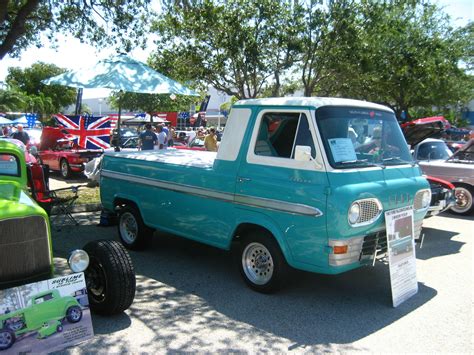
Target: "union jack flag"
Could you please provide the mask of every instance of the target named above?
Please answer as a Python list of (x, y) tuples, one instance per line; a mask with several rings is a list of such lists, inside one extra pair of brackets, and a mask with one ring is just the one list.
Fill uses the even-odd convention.
[(102, 117), (84, 116), (68, 116), (60, 114), (57, 114), (53, 116), (56, 120), (58, 124), (66, 128), (69, 133), (75, 137), (74, 141), (79, 147), (87, 149), (105, 149), (110, 147), (111, 117), (107, 116)]

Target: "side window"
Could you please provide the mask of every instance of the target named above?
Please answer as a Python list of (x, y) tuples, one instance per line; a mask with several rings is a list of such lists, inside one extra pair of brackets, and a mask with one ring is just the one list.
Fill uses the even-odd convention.
[(8, 154), (0, 154), (0, 175), (19, 176), (20, 174), (19, 163), (17, 159), (14, 155)]
[(53, 299), (53, 298), (52, 294), (48, 294), (44, 296), (44, 301), (48, 301)]
[(261, 120), (257, 138), (253, 152), (257, 155), (294, 159), (296, 145), (310, 146), (313, 158), (316, 154), (313, 140), (309, 126), (308, 120), (305, 114), (297, 112), (269, 112), (264, 114)]

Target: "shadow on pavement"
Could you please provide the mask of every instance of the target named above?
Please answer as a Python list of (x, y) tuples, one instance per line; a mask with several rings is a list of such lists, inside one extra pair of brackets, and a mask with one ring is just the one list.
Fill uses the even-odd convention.
[[(287, 350), (302, 350), (311, 345), (311, 351), (332, 351), (332, 344), (344, 344), (337, 349), (347, 351), (362, 350), (350, 344), (384, 328), (418, 308), (437, 295), (437, 291), (419, 282), (419, 293), (397, 308), (392, 308), (388, 265), (381, 264), (356, 270), (339, 275), (329, 276), (293, 271), (286, 286), (279, 294), (263, 295), (248, 289), (240, 278), (230, 253), (167, 234), (156, 233), (148, 249), (141, 252), (130, 252), (137, 275), (137, 291), (134, 303), (126, 315), (112, 320), (113, 327), (103, 317), (94, 317), (95, 331), (99, 334), (107, 334), (130, 326), (130, 318), (143, 323), (149, 334), (140, 335), (144, 349), (163, 348), (186, 352), (213, 347), (230, 352), (243, 350), (226, 338), (204, 336), (207, 334), (231, 332), (239, 334), (239, 343), (255, 342), (256, 335), (261, 343), (254, 345), (269, 352), (281, 351), (281, 344), (275, 344), (275, 336), (289, 340), (291, 344)], [(54, 255), (65, 257), (71, 248), (81, 246), (93, 239), (117, 239), (116, 227), (98, 228), (93, 225), (82, 225), (69, 231), (54, 234)], [(87, 347), (88, 352), (114, 345), (114, 350), (127, 349), (127, 339), (103, 337)]]
[(465, 243), (463, 242), (452, 240), (454, 236), (458, 235), (458, 233), (450, 231), (424, 227), (422, 231), (425, 235), (423, 244), (423, 248), (416, 248), (416, 255), (418, 259), (425, 260), (432, 258), (446, 255), (455, 254), (459, 253), (461, 248)]

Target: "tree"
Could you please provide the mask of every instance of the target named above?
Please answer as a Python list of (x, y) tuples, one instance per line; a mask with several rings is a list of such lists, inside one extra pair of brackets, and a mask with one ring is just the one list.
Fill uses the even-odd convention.
[(410, 117), (410, 110), (419, 107), (438, 107), (458, 105), (458, 101), (467, 102), (472, 96), (472, 77), (462, 65), (462, 61), (468, 62), (468, 47), (472, 45), (472, 23), (464, 28), (456, 30), (449, 25), (449, 17), (437, 7), (423, 1), (400, 0), (392, 2), (376, 2), (362, 1), (358, 9), (362, 27), (350, 51), (351, 55), (340, 60), (350, 68), (350, 75), (338, 73), (346, 79), (346, 85), (339, 88), (339, 93), (348, 96), (382, 103), (393, 108), (399, 118), (404, 111)]
[(21, 51), (31, 45), (41, 46), (41, 35), (46, 35), (49, 41), (53, 41), (57, 32), (64, 32), (100, 47), (108, 45), (114, 45), (121, 50), (129, 51), (133, 45), (143, 44), (146, 39), (147, 20), (151, 14), (149, 7), (150, 0), (119, 1), (101, 0), (72, 0), (68, 1), (58, 0), (0, 0), (0, 61), (7, 53), (14, 57), (19, 55)]
[(42, 114), (58, 113), (62, 108), (75, 102), (77, 90), (58, 85), (45, 85), (41, 83), (42, 80), (63, 73), (65, 70), (58, 67), (53, 64), (49, 64), (38, 62), (29, 67), (24, 69), (16, 67), (12, 67), (8, 69), (8, 74), (6, 78), (6, 82), (9, 88), (14, 92), (18, 92), (24, 95), (22, 110), (32, 112), (36, 112)]
[(256, 98), (268, 83), (270, 78), (275, 78), (275, 94), (279, 91), (280, 75), (293, 64), (295, 49), (290, 39), (294, 35), (291, 24), (292, 1), (278, 1), (264, 0), (256, 2), (241, 0), (225, 2), (217, 2), (205, 0), (191, 5), (186, 2), (169, 5), (163, 16), (152, 27), (159, 35), (158, 47), (151, 61), (157, 66), (170, 68), (179, 74), (175, 78), (184, 77), (190, 80), (200, 81), (237, 98)]
[(23, 111), (23, 107), (25, 106), (25, 102), (26, 98), (23, 94), (16, 91), (10, 90), (0, 90), (0, 111), (6, 112), (9, 111)]
[[(129, 93), (122, 93), (121, 107), (133, 111), (142, 111), (149, 113), (160, 111), (168, 112), (169, 111), (188, 111), (190, 105), (196, 101), (196, 97), (184, 96), (179, 95), (173, 100), (170, 95), (162, 94), (151, 94)], [(118, 108), (119, 93), (117, 93), (108, 98), (113, 108)]]

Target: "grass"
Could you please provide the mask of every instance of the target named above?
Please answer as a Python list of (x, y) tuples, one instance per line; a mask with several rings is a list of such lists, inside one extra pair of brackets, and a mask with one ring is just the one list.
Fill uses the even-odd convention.
[[(93, 204), (100, 204), (101, 202), (100, 200), (99, 187), (91, 187), (81, 186), (78, 192), (78, 198), (75, 203), (76, 205)], [(69, 189), (63, 191), (57, 192), (58, 197), (63, 198), (67, 198), (73, 195), (73, 192)]]
[(99, 187), (82, 187), (79, 189), (78, 196), (79, 196), (76, 202), (76, 204), (100, 204), (101, 202), (100, 200)]

